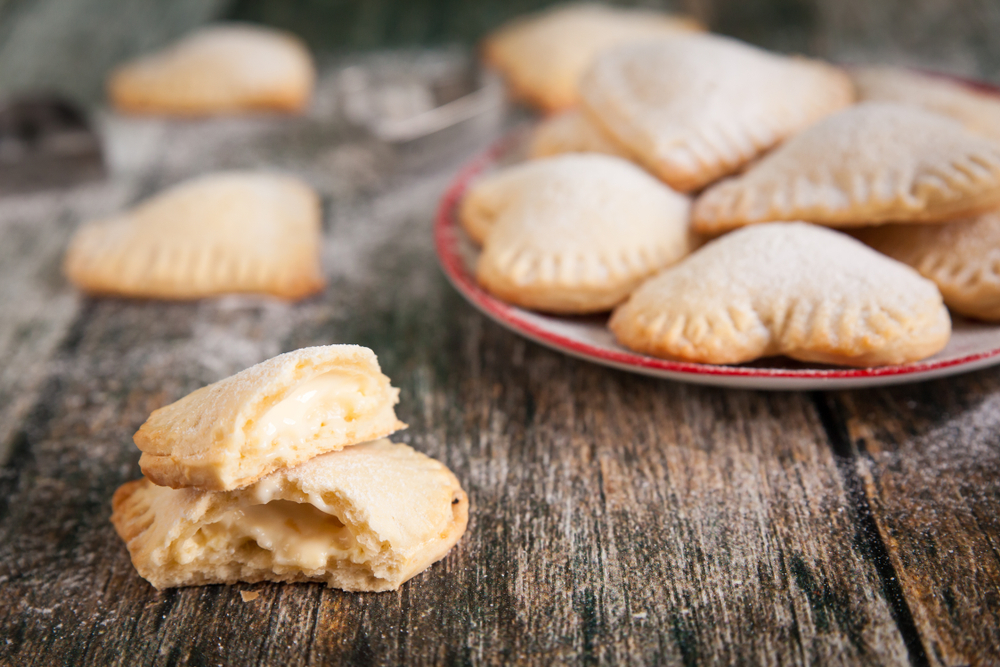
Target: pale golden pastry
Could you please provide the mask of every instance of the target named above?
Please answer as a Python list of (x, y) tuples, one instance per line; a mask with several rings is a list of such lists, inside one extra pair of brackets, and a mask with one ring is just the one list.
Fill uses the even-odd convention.
[(805, 223), (764, 224), (733, 232), (702, 247), (690, 257), (644, 283), (614, 313), (608, 325), (621, 344), (638, 352), (671, 359), (716, 364), (734, 364), (782, 354), (801, 361), (856, 366), (903, 364), (925, 358), (943, 349), (949, 338), (952, 325), (937, 287), (909, 267), (876, 252), (845, 234)]
[(462, 227), (475, 243), (482, 245), (493, 226), (500, 212), (519, 196), (529, 184), (536, 182), (551, 170), (551, 166), (547, 160), (532, 160), (483, 175), (472, 183), (464, 194), (458, 210), (458, 218)]
[(600, 4), (579, 3), (561, 5), (533, 14), (520, 17), (501, 27), (484, 40), (482, 51), (485, 60), (503, 74), (516, 97), (549, 112), (567, 109), (577, 104), (579, 97), (577, 87), (580, 78), (600, 52), (611, 46), (652, 37), (673, 35), (703, 30), (702, 26), (690, 18), (673, 16), (649, 10), (616, 8)]
[(876, 228), (859, 230), (855, 236), (877, 250), (911, 266), (937, 285), (943, 296), (945, 304), (955, 312), (979, 319), (993, 321), (1000, 320), (1000, 211), (996, 209), (975, 217), (940, 225), (904, 224), (888, 224)]
[(112, 522), (126, 544), (137, 572), (157, 589), (206, 584), (267, 581), (298, 582), (314, 581), (350, 591), (391, 591), (445, 556), (465, 532), (468, 515), (468, 499), (453, 474), (442, 464), (407, 447), (382, 439), (314, 458), (297, 467), (274, 472), (244, 489), (220, 492), (160, 487), (142, 479), (125, 484), (114, 494)]
[(729, 38), (705, 35), (692, 35), (619, 46), (603, 53), (584, 77), (580, 87), (584, 106), (606, 131), (636, 156), (647, 168), (680, 192), (696, 190), (726, 175), (734, 172), (763, 152), (817, 120), (852, 103), (854, 94), (850, 79), (843, 71), (821, 62), (772, 54)]
[(896, 102), (921, 107), (929, 111), (952, 117), (962, 123), (969, 130), (1000, 141), (1000, 95), (981, 92), (972, 87), (943, 77), (930, 75), (907, 69), (883, 66), (854, 68), (850, 71), (861, 101)]
[(299, 112), (307, 106), (314, 87), (315, 69), (308, 51), (302, 41), (288, 33), (267, 28), (238, 24), (223, 24), (203, 28), (164, 50), (125, 64), (114, 71), (108, 81), (108, 94), (114, 106), (122, 112), (192, 116), (235, 113), (252, 110)]
[(192, 299), (234, 292), (264, 293), (288, 299), (299, 299), (323, 289), (325, 282), (320, 268), (321, 214), (318, 196), (307, 185), (291, 177), (251, 172), (233, 172), (205, 176), (182, 183), (146, 201), (131, 210), (109, 219), (86, 222), (75, 234), (65, 255), (64, 272), (72, 283), (89, 293), (170, 299)]
[(506, 301), (527, 308), (559, 313), (580, 314), (606, 311), (624, 299), (642, 280), (689, 253), (689, 199), (670, 189), (632, 163), (619, 158), (596, 154), (568, 154), (535, 162), (530, 179), (521, 179), (497, 209), (477, 264), (476, 278), (486, 290)]
[(532, 158), (548, 157), (570, 152), (599, 153), (631, 159), (631, 153), (582, 111), (577, 108), (550, 117), (540, 122), (532, 134), (529, 153)]
[(714, 234), (752, 223), (782, 220), (803, 220), (834, 227), (867, 226), (891, 221), (938, 223), (991, 208), (1000, 202), (1000, 144), (965, 130), (957, 121), (910, 106), (884, 103), (864, 103), (823, 120), (794, 137), (739, 176), (712, 186), (700, 196), (694, 207), (694, 228), (701, 233)]
[(156, 484), (175, 488), (193, 486), (208, 490), (230, 490), (243, 487), (280, 468), (294, 466), (320, 454), (379, 438), (405, 427), (393, 412), (399, 393), (380, 370), (375, 354), (370, 349), (353, 345), (334, 345), (305, 348), (282, 354), (194, 392), (169, 405), (154, 411), (133, 437), (142, 454), (139, 463), (144, 474)]

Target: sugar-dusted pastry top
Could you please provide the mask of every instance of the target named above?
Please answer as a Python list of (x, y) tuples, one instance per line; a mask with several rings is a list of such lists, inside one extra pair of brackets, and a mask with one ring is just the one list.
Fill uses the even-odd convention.
[(945, 347), (950, 335), (950, 319), (935, 285), (907, 266), (878, 253), (845, 234), (805, 223), (774, 223), (754, 226), (728, 234), (702, 247), (686, 259), (645, 282), (612, 316), (609, 325), (622, 345), (649, 355), (704, 363), (731, 364), (782, 354), (802, 361), (859, 366), (899, 364), (924, 359)]
[(156, 484), (174, 487), (192, 486), (210, 490), (230, 490), (246, 486), (272, 471), (297, 465), (317, 455), (382, 437), (406, 426), (395, 417), (394, 408), (399, 394), (381, 370), (371, 349), (349, 344), (305, 348), (282, 354), (194, 392), (169, 405), (154, 411), (133, 437), (143, 454), (139, 462), (144, 474)]
[(513, 186), (505, 173), (485, 179), (468, 194), (476, 198), (478, 186), (490, 191), (490, 178), (500, 179), (505, 188), (504, 197), (495, 202), (476, 272), (477, 281), (486, 289), (506, 301), (528, 308), (563, 313), (585, 313), (606, 311), (618, 303), (645, 278), (689, 253), (689, 201), (625, 159), (596, 154), (568, 154), (536, 161), (522, 171)]
[(550, 117), (540, 122), (533, 132), (529, 151), (531, 158), (539, 158), (574, 152), (608, 154), (631, 160), (631, 153), (603, 129), (600, 125), (589, 118), (585, 112), (579, 109), (573, 109)]
[(967, 131), (957, 121), (916, 108), (899, 104), (870, 102), (857, 105), (821, 121), (788, 140), (741, 175), (712, 186), (698, 198), (693, 214), (696, 231), (712, 234), (752, 223), (779, 220), (804, 220), (836, 227), (866, 226), (886, 222), (941, 222), (981, 211), (1000, 203), (1000, 143)]
[(579, 97), (577, 87), (580, 78), (599, 53), (610, 46), (651, 37), (680, 34), (703, 29), (697, 22), (689, 18), (672, 16), (650, 10), (617, 8), (594, 3), (571, 3), (557, 6), (534, 14), (520, 17), (501, 27), (483, 41), (483, 55), (486, 61), (503, 73), (515, 96), (547, 111), (565, 110), (577, 104)]
[(603, 52), (582, 80), (580, 87), (583, 103), (592, 116), (620, 143), (627, 147), (647, 168), (677, 190), (695, 191), (723, 176), (732, 173), (764, 151), (817, 120), (852, 103), (854, 94), (849, 77), (838, 69), (821, 62), (773, 54), (729, 38), (706, 35), (688, 35), (624, 45)]
[(859, 230), (855, 236), (877, 250), (911, 266), (937, 285), (948, 307), (961, 314), (980, 319), (992, 321), (1000, 320), (1000, 210), (995, 209), (975, 217), (939, 225), (907, 224), (889, 224), (874, 228)]
[(967, 85), (940, 77), (902, 68), (882, 66), (852, 68), (850, 72), (857, 89), (859, 99), (863, 101), (894, 102), (917, 106), (956, 119), (971, 131), (1000, 140), (1000, 95), (981, 92)]
[(317, 581), (350, 591), (391, 591), (444, 556), (465, 532), (469, 502), (453, 474), (442, 464), (405, 446), (382, 439), (313, 458), (298, 467), (277, 471), (241, 490), (216, 492), (155, 486), (144, 478), (121, 486), (114, 496), (112, 520), (140, 575), (158, 589), (204, 584), (269, 581)]
[(200, 29), (166, 49), (125, 64), (114, 71), (108, 81), (108, 94), (114, 106), (123, 112), (177, 115), (203, 115), (232, 113), (250, 110), (299, 111), (305, 108), (312, 94), (315, 72), (311, 57), (302, 41), (291, 34), (267, 28), (241, 24), (220, 24)]
[(295, 300), (324, 288), (319, 259), (321, 224), (319, 199), (310, 187), (295, 178), (273, 174), (246, 172), (226, 172), (195, 178), (178, 185), (113, 218), (87, 222), (79, 228), (70, 243), (64, 262), (64, 271), (71, 282), (89, 293), (172, 299), (189, 299), (234, 292), (258, 292)]

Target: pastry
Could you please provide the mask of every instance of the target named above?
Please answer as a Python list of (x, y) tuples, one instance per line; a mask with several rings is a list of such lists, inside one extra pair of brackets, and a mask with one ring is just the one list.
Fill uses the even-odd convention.
[(856, 366), (900, 364), (923, 359), (943, 349), (950, 336), (950, 320), (937, 287), (908, 266), (880, 254), (845, 234), (806, 223), (777, 223), (759, 225), (733, 232), (702, 247), (688, 258), (645, 282), (614, 313), (608, 325), (622, 345), (639, 352), (671, 359), (718, 364), (734, 364), (774, 355), (785, 355), (802, 361)]
[(456, 478), (444, 465), (405, 446), (382, 439), (314, 458), (296, 467), (277, 471), (238, 491), (211, 491), (160, 487), (142, 479), (124, 484), (114, 495), (112, 522), (127, 546), (137, 572), (158, 589), (205, 584), (269, 581), (295, 582), (316, 581), (350, 591), (391, 591), (445, 556), (466, 530), (469, 503)]
[(969, 130), (1000, 141), (1000, 95), (981, 92), (969, 85), (965, 85), (940, 76), (924, 74), (914, 70), (883, 66), (879, 67), (864, 67), (852, 69), (851, 74), (857, 89), (859, 99), (863, 101), (894, 102), (917, 106), (936, 113), (954, 118), (960, 122)]
[(570, 152), (599, 153), (631, 159), (631, 154), (598, 124), (588, 118), (584, 112), (578, 109), (573, 109), (545, 119), (536, 127), (532, 135), (529, 153), (532, 158), (548, 157)]
[(236, 24), (223, 24), (200, 29), (167, 49), (125, 64), (114, 71), (108, 82), (108, 93), (113, 105), (122, 112), (191, 116), (234, 113), (249, 110), (267, 110), (297, 113), (306, 107), (312, 94), (315, 77), (314, 66), (305, 45), (293, 35), (267, 28)]
[(954, 120), (906, 105), (866, 102), (821, 121), (791, 139), (741, 175), (712, 186), (699, 197), (694, 208), (694, 226), (700, 233), (715, 234), (748, 224), (780, 220), (803, 220), (835, 227), (867, 226), (887, 222), (940, 222), (977, 213), (1000, 203), (1000, 144), (969, 132)]
[(579, 3), (562, 5), (534, 14), (520, 17), (503, 26), (486, 38), (482, 49), (485, 60), (503, 74), (516, 97), (549, 112), (568, 109), (578, 103), (578, 80), (599, 53), (610, 46), (651, 37), (676, 35), (704, 29), (690, 18), (672, 16), (649, 10), (615, 8), (599, 4)]
[(521, 178), (494, 210), (494, 218), (477, 265), (476, 278), (484, 288), (505, 301), (527, 308), (551, 312), (580, 314), (606, 311), (624, 299), (642, 280), (689, 253), (689, 199), (673, 191), (635, 165), (620, 158), (596, 154), (569, 154), (537, 161), (532, 167), (531, 178)]
[(990, 321), (1000, 321), (1000, 210), (995, 209), (972, 218), (940, 225), (906, 224), (889, 224), (874, 228), (858, 230), (855, 236), (877, 250), (911, 266), (937, 285), (943, 296), (945, 304), (954, 311), (967, 316)]
[(64, 270), (71, 282), (89, 293), (170, 299), (190, 299), (234, 292), (256, 292), (297, 300), (324, 288), (319, 259), (321, 225), (319, 198), (308, 186), (291, 177), (245, 172), (208, 175), (180, 184), (116, 217), (85, 223), (73, 237), (65, 257)]
[(155, 484), (177, 488), (193, 486), (208, 490), (231, 490), (243, 487), (280, 468), (294, 466), (320, 454), (379, 438), (405, 427), (396, 417), (393, 408), (398, 400), (398, 391), (381, 372), (374, 353), (367, 348), (351, 345), (334, 345), (301, 349), (272, 358), (225, 379), (202, 388), (169, 405), (154, 411), (133, 437), (142, 453), (139, 464), (144, 474)]
[(619, 46), (604, 52), (582, 79), (580, 87), (583, 104), (597, 122), (652, 172), (678, 191), (694, 191), (742, 167), (761, 153), (819, 119), (852, 103), (854, 93), (850, 78), (837, 68), (815, 61), (772, 54), (732, 39), (706, 35), (688, 35)]

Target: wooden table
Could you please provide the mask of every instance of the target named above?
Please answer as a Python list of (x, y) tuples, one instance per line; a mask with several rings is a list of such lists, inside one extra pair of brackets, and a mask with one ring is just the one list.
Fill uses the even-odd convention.
[[(446, 282), (434, 258), (430, 227), (437, 198), (461, 161), (499, 130), (446, 135), (404, 150), (390, 149), (339, 122), (323, 94), (312, 117), (298, 120), (252, 119), (182, 123), (102, 117), (114, 175), (102, 183), (0, 199), (0, 441), (8, 444), (0, 479), (0, 665), (555, 664), (1000, 664), (1000, 369), (896, 389), (810, 394), (718, 390), (649, 379), (576, 361), (523, 340), (475, 313)], [(131, 435), (153, 409), (277, 353), (310, 345), (351, 342), (372, 347), (402, 396), (397, 414), (411, 426), (397, 437), (454, 469), (471, 499), (469, 531), (447, 558), (393, 593), (349, 594), (315, 585), (211, 586), (158, 592), (138, 576), (108, 520), (113, 489), (140, 474)], [(327, 291), (295, 305), (254, 297), (230, 297), (186, 303), (81, 298), (65, 284), (58, 267), (68, 236), (82, 219), (111, 213), (193, 173), (231, 166), (282, 168), (304, 176), (324, 194)], [(252, 590), (261, 597), (245, 603), (239, 593)]]

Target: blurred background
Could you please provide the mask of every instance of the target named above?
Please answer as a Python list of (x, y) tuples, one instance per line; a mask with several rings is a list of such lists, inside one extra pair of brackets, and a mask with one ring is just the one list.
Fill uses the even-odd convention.
[[(50, 90), (87, 104), (101, 102), (104, 75), (114, 64), (171, 42), (201, 23), (222, 19), (246, 20), (288, 29), (303, 37), (320, 57), (363, 50), (445, 46), (473, 47), (481, 36), (511, 17), (555, 3), (531, 0), (0, 0), (0, 98), (26, 90)], [(912, 65), (1000, 82), (1000, 0), (677, 0), (665, 2), (616, 2), (621, 5), (657, 7), (691, 14), (718, 32), (731, 35), (777, 51), (809, 53), (843, 63), (876, 62)]]

